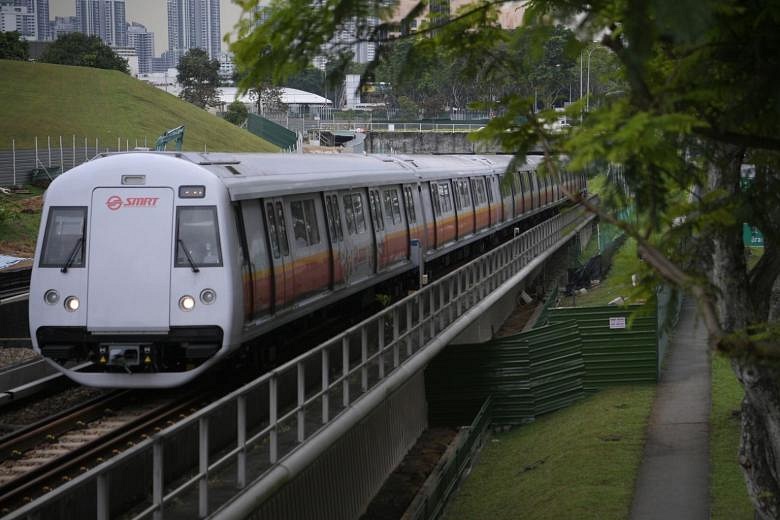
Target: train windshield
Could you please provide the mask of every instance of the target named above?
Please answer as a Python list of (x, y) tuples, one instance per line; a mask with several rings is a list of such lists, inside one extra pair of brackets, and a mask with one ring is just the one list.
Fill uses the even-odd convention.
[(87, 207), (51, 207), (49, 211), (41, 254), (40, 267), (56, 267), (61, 268), (66, 265), (72, 268), (84, 268), (85, 244), (84, 235), (86, 227)]
[(222, 266), (222, 257), (218, 229), (216, 206), (182, 206), (177, 209), (177, 225), (175, 267), (205, 267), (217, 267)]

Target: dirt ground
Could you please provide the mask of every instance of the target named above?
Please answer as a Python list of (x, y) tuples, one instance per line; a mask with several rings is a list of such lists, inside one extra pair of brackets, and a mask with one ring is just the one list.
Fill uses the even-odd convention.
[(431, 428), (424, 432), (396, 469), (388, 478), (363, 515), (360, 520), (397, 520), (402, 516), (422, 485), (430, 474), (457, 433), (457, 428)]

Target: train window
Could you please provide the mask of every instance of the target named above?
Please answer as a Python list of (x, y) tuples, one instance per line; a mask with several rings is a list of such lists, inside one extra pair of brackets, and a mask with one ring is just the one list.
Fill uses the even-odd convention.
[(279, 243), (276, 223), (272, 204), (268, 203), (266, 206), (266, 215), (269, 239), (271, 246), (272, 253), (274, 258), (279, 258), (280, 254)]
[(290, 206), (295, 241), (298, 247), (305, 247), (314, 245), (320, 242), (320, 238), (314, 203), (314, 199), (305, 199), (303, 200), (291, 201)]
[(445, 183), (437, 184), (441, 208), (441, 210), (446, 213), (453, 211), (453, 204), (452, 199), (450, 193), (450, 189), (449, 184)]
[(217, 220), (217, 211), (215, 206), (179, 206), (177, 210), (176, 243), (177, 243), (174, 267), (182, 267), (191, 268), (193, 263), (196, 267), (217, 267), (222, 266), (222, 259)]
[(525, 184), (529, 193), (531, 194), (531, 200), (533, 200), (533, 196), (534, 186), (533, 187), (531, 172), (526, 171), (528, 172), (524, 172), (524, 176)]
[(405, 205), (407, 213), (407, 218), (409, 223), (416, 223), (416, 216), (414, 204), (412, 196), (412, 186), (405, 186), (404, 191)]
[(85, 233), (87, 213), (87, 207), (51, 207), (49, 211), (41, 254), (40, 267), (57, 267), (62, 268), (68, 263), (68, 267), (79, 268), (84, 267), (85, 251)]
[(345, 211), (345, 218), (347, 222), (347, 226), (349, 234), (358, 234), (366, 231), (366, 225), (363, 207), (362, 197), (357, 193), (344, 195), (343, 199)]
[(381, 202), (378, 191), (374, 190), (370, 190), (369, 194), (370, 198), (370, 208), (374, 225), (376, 230), (384, 230), (384, 225), (382, 213)]
[(484, 180), (481, 178), (472, 178), (470, 181), (472, 192), (474, 196), (474, 201), (477, 206), (481, 206), (485, 201)]
[(276, 210), (276, 218), (279, 242), (280, 249), (283, 256), (289, 256), (289, 245), (286, 231), (286, 227), (283, 207), (281, 202), (276, 202), (275, 206)]
[(500, 183), (500, 192), (503, 198), (512, 196), (512, 190), (509, 182), (505, 176)]
[(326, 215), (331, 235), (331, 239), (334, 241), (339, 241), (343, 240), (343, 234), (338, 203), (336, 196), (326, 196)]
[(440, 197), (441, 197), (440, 193), (440, 189), (439, 185), (435, 183), (430, 184), (431, 193), (431, 197), (433, 204), (434, 212), (436, 216), (441, 215), (442, 211)]
[(469, 191), (469, 182), (466, 180), (462, 180), (458, 182), (459, 186), (459, 192), (460, 204), (462, 208), (470, 208), (472, 204), (471, 201), (471, 195)]
[(401, 222), (401, 218), (400, 203), (397, 190), (395, 189), (383, 191), (385, 213), (385, 217), (388, 221), (391, 220), (393, 224), (397, 224)]
[(487, 187), (487, 198), (488, 202), (492, 204), (494, 200), (493, 197), (493, 185), (494, 185), (496, 181), (496, 177), (489, 177), (489, 181)]

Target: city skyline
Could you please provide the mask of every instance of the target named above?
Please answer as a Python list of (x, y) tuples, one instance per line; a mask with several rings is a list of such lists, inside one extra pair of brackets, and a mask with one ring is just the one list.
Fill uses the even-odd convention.
[[(151, 32), (155, 33), (155, 56), (159, 56), (168, 49), (168, 35), (167, 2), (163, 0), (125, 0), (126, 8), (126, 19), (128, 23), (135, 22), (141, 23)], [(239, 19), (242, 10), (230, 0), (220, 0), (220, 31), (223, 38), (226, 33), (233, 33), (235, 25)], [(64, 17), (76, 15), (76, 0), (50, 0), (50, 14), (52, 21), (57, 16)], [(224, 42), (220, 42), (223, 52), (228, 50)]]

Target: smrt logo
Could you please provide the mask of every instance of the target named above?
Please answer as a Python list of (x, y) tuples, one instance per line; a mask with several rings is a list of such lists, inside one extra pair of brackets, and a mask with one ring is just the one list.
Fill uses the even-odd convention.
[(126, 200), (119, 196), (114, 195), (107, 198), (106, 205), (110, 211), (115, 211), (123, 207), (155, 207), (160, 197), (128, 197)]

